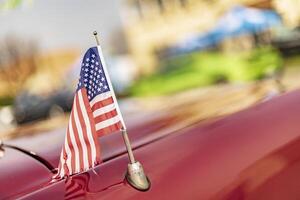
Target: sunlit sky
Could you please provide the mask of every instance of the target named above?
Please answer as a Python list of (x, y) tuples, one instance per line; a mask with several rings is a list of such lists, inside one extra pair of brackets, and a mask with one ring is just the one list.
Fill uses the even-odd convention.
[(96, 29), (101, 37), (102, 44), (105, 48), (109, 48), (108, 45), (109, 39), (113, 32), (114, 31), (121, 27), (121, 21), (119, 13), (120, 0), (33, 0), (33, 4), (22, 6), (18, 8), (0, 13), (0, 41), (7, 36), (10, 35), (27, 39), (34, 39), (38, 41), (40, 46), (43, 50), (50, 50), (60, 48), (86, 48), (95, 44), (95, 43), (92, 33)]

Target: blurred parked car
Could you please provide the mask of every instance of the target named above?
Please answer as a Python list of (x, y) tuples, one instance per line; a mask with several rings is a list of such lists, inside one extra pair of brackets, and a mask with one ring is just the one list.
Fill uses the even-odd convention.
[(300, 53), (300, 27), (299, 27), (292, 30), (285, 29), (280, 31), (279, 32), (277, 36), (273, 39), (273, 46), (277, 47), (284, 56), (296, 55)]
[(73, 101), (74, 93), (67, 89), (62, 89), (45, 96), (40, 96), (35, 94), (31, 94), (28, 92), (23, 92), (19, 94), (16, 98), (13, 106), (15, 119), (17, 123), (21, 124), (24, 123), (29, 122), (40, 119), (44, 119), (60, 113), (67, 112), (71, 110)]

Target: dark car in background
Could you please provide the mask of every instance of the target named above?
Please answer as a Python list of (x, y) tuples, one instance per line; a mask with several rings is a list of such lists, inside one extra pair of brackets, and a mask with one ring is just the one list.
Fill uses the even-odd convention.
[(18, 124), (21, 124), (41, 119), (44, 119), (55, 115), (61, 113), (70, 111), (72, 107), (74, 92), (70, 90), (65, 88), (66, 89), (61, 89), (45, 96), (41, 95), (33, 94), (27, 91), (24, 91), (17, 96), (14, 102), (13, 109), (15, 119)]
[(277, 36), (275, 36), (272, 42), (273, 46), (274, 46), (279, 49), (279, 51), (283, 54), (281, 55), (287, 56), (298, 55), (300, 52), (300, 27), (298, 27), (296, 28), (291, 30), (287, 29), (280, 31), (279, 32)]

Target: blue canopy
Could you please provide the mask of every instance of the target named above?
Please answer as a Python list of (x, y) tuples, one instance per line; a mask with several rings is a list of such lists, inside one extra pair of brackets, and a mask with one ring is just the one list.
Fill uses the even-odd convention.
[(236, 6), (223, 16), (219, 21), (213, 32), (219, 32), (226, 36), (233, 36), (248, 33), (255, 33), (263, 31), (277, 25), (281, 24), (281, 19), (279, 15), (275, 12), (270, 10), (261, 10), (252, 8), (248, 8), (240, 6)]
[(275, 12), (270, 10), (263, 10), (251, 8), (240, 6), (235, 6), (222, 17), (220, 19), (215, 27), (211, 30), (207, 32), (190, 38), (178, 44), (172, 49), (170, 50), (172, 54), (173, 53), (177, 54), (190, 52), (198, 50), (206, 49), (215, 45), (226, 38), (234, 37), (239, 35), (246, 34), (252, 34), (261, 32), (271, 28), (272, 27), (277, 26), (281, 24), (281, 19), (279, 15)]

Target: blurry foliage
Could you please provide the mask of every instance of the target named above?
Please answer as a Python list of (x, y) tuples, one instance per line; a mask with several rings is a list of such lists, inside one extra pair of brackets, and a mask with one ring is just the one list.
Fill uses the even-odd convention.
[(13, 103), (14, 99), (14, 98), (10, 96), (6, 96), (2, 97), (0, 95), (0, 106), (4, 106), (11, 105)]
[(130, 89), (130, 94), (136, 96), (141, 96), (164, 95), (196, 87), (209, 85), (226, 82), (242, 82), (261, 79), (265, 77), (273, 74), (283, 66), (283, 62), (279, 53), (271, 47), (262, 47), (246, 52), (230, 54), (225, 54), (221, 52), (200, 52), (173, 58), (163, 62), (158, 73), (142, 79), (135, 83)]
[(23, 0), (5, 0), (4, 2), (0, 4), (0, 8), (4, 10), (11, 9), (13, 9), (20, 5), (21, 5), (22, 1)]
[(37, 67), (36, 61), (36, 57), (39, 51), (37, 45), (35, 41), (24, 41), (18, 38), (14, 37), (9, 37), (0, 43), (0, 102), (0, 106), (3, 105), (9, 104), (13, 98), (20, 90), (23, 86), (26, 78), (35, 72)]

